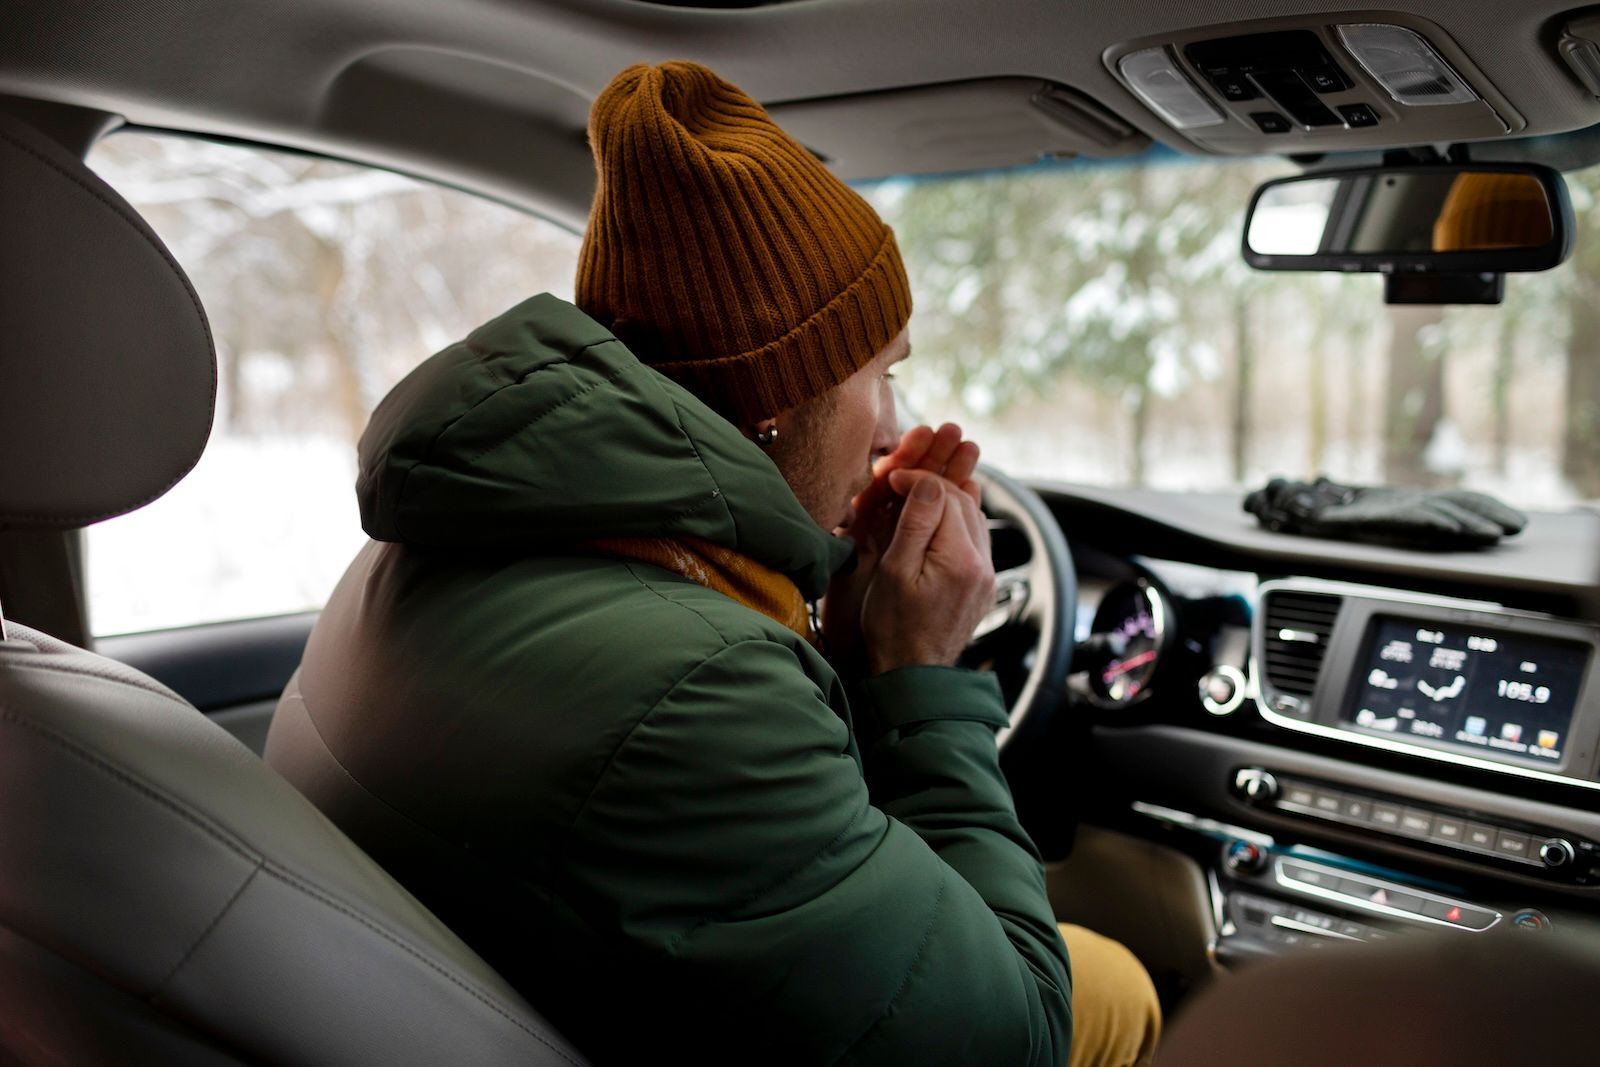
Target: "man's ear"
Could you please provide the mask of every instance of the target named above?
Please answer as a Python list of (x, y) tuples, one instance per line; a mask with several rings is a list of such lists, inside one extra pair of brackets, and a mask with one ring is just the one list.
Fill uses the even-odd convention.
[(768, 418), (756, 423), (750, 430), (750, 434), (757, 444), (766, 449), (770, 449), (777, 440), (779, 435), (778, 418)]

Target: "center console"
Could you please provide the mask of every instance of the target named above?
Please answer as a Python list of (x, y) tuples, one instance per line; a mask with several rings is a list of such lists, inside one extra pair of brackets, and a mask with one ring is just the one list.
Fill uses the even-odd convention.
[(1263, 583), (1252, 638), (1261, 716), (1278, 727), (1465, 767), (1600, 790), (1600, 704), (1588, 696), (1600, 690), (1600, 631), (1586, 624), (1502, 608), (1498, 605), (1328, 582), (1299, 579)]

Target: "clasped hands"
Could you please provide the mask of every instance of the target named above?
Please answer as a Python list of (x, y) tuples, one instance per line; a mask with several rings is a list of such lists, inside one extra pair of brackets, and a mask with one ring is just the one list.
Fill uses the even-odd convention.
[(963, 440), (960, 427), (947, 423), (936, 430), (922, 425), (906, 432), (894, 452), (876, 461), (872, 483), (854, 499), (850, 524), (837, 532), (853, 538), (857, 547), (856, 567), (833, 578), (822, 605), (824, 639), (836, 667), (871, 675), (911, 665), (954, 665), (993, 601), (995, 579), (987, 521), (980, 508), (980, 490), (973, 478), (980, 451), (975, 443)]

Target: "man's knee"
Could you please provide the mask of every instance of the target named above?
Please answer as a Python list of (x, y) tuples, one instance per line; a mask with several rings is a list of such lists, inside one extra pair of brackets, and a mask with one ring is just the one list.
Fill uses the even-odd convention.
[(1162, 1024), (1159, 1002), (1150, 977), (1134, 955), (1120, 943), (1078, 926), (1059, 924), (1071, 961), (1074, 1034), (1068, 1067), (1143, 1067), (1152, 1060)]

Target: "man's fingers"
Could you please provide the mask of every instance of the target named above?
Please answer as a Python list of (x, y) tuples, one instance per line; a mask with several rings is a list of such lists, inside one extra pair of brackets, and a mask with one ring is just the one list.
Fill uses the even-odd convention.
[(958, 491), (951, 494), (952, 498), (959, 504), (960, 512), (974, 544), (982, 554), (987, 556), (990, 550), (989, 535), (986, 518), (978, 504), (972, 497), (963, 492)]
[(922, 472), (923, 477), (903, 480), (909, 490), (893, 536), (880, 561), (880, 570), (896, 573), (905, 578), (913, 578), (921, 573), (923, 560), (936, 533), (943, 521), (946, 509), (946, 491), (941, 478), (924, 472), (896, 471), (890, 478)]
[(962, 442), (960, 427), (953, 423), (945, 423), (939, 428), (926, 452), (917, 466), (921, 469), (943, 475), (949, 464)]
[(873, 468), (875, 476), (885, 475), (891, 470), (917, 466), (921, 463), (936, 435), (934, 430), (926, 425), (919, 425), (903, 433), (900, 441), (896, 447), (889, 455), (881, 457), (875, 462)]
[[(986, 519), (976, 499), (977, 484), (969, 479), (967, 484), (973, 490), (969, 493), (966, 488), (953, 486), (943, 477), (926, 470), (904, 470), (891, 473), (889, 479), (894, 490), (904, 496), (914, 493), (916, 487), (926, 482), (937, 482), (948, 492), (950, 499), (947, 506), (954, 509), (955, 518), (959, 519), (968, 536), (970, 543), (986, 556), (990, 552), (989, 535)], [(903, 512), (900, 522), (905, 522)]]
[(944, 476), (951, 482), (958, 486), (972, 479), (977, 466), (980, 452), (979, 446), (973, 441), (967, 440), (961, 442), (952, 456), (944, 472)]
[(890, 472), (886, 480), (892, 491), (901, 498), (908, 497), (916, 485), (924, 480), (931, 479), (938, 480), (940, 476), (932, 472), (919, 469), (903, 469)]

